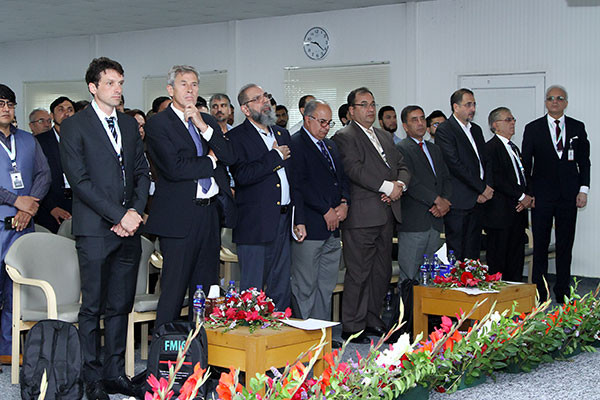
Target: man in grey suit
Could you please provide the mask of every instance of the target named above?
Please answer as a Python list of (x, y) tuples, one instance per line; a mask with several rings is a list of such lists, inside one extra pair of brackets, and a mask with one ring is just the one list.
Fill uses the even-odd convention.
[(398, 225), (398, 258), (399, 266), (409, 279), (415, 279), (423, 254), (431, 255), (441, 247), (442, 243), (440, 235), (443, 229), (443, 217), (450, 209), (451, 204), (449, 200), (451, 189), (449, 172), (440, 149), (434, 143), (424, 140), (424, 136), (427, 131), (426, 119), (422, 107), (411, 105), (404, 108), (401, 113), (402, 125), (408, 136), (396, 146), (402, 154), (412, 176), (411, 184), (401, 202), (403, 219), (402, 223)]
[(342, 316), (343, 329), (342, 338), (347, 339), (351, 334), (366, 330), (354, 341), (367, 344), (369, 340), (365, 333), (379, 336), (384, 333), (384, 323), (379, 316), (391, 277), (393, 227), (396, 222), (401, 222), (401, 206), (399, 200), (409, 183), (410, 175), (401, 155), (394, 145), (391, 136), (383, 130), (372, 127), (376, 117), (376, 104), (372, 93), (368, 88), (362, 87), (352, 91), (348, 96), (349, 110), (353, 121), (347, 126), (339, 130), (333, 138), (341, 154), (343, 166), (350, 181), (351, 204), (346, 221), (342, 223), (343, 254), (346, 266)]

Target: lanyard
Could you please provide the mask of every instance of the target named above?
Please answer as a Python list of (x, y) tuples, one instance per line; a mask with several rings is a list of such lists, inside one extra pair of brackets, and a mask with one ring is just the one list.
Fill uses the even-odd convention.
[(1, 144), (3, 148), (9, 157), (14, 171), (17, 171), (16, 154), (16, 145), (15, 141), (14, 134), (10, 137), (11, 143), (11, 150), (8, 149), (5, 144), (1, 141), (0, 142), (0, 146)]

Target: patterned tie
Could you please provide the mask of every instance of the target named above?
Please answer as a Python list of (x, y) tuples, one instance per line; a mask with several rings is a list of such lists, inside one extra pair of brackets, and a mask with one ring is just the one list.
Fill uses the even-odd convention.
[(374, 130), (370, 128), (366, 130), (368, 133), (369, 138), (384, 161), (387, 165), (387, 159), (384, 150), (376, 136)]
[[(122, 147), (120, 153), (115, 150), (121, 169), (124, 189), (123, 200), (122, 204), (125, 205), (126, 201), (126, 195), (125, 191), (126, 181), (126, 176), (122, 153)], [(107, 117), (106, 121), (116, 144), (118, 144), (118, 133), (115, 127), (115, 121), (114, 117)]]
[(521, 166), (522, 166), (521, 154), (518, 148), (513, 142), (509, 140), (509, 145), (516, 156), (516, 160), (518, 173), (519, 182), (521, 186), (525, 187), (526, 185), (526, 181), (524, 173)]
[(329, 169), (333, 172), (335, 172), (335, 168), (334, 167), (333, 162), (327, 150), (326, 149), (324, 144), (322, 140), (318, 140), (318, 142), (317, 142), (321, 151), (321, 152), (327, 161), (329, 166)]
[[(191, 136), (196, 148), (198, 156), (204, 156), (204, 150), (202, 142), (191, 120), (188, 120), (188, 130)], [(203, 193), (207, 193), (210, 188), (211, 184), (211, 178), (201, 178), (197, 180), (200, 184)]]
[(555, 130), (556, 134), (556, 141), (557, 139), (556, 147), (559, 152), (563, 151), (563, 147), (564, 148), (561, 136), (560, 121), (561, 120), (555, 120), (556, 128)]

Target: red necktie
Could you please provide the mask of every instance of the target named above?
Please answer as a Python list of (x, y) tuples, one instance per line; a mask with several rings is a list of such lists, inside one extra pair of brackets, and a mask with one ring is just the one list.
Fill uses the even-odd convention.
[(423, 142), (419, 142), (419, 145), (421, 149), (423, 152), (424, 154), (425, 152), (423, 147), (424, 143)]
[(557, 142), (556, 147), (558, 151), (563, 151), (564, 146), (563, 145), (562, 139), (560, 136), (561, 132), (560, 125), (560, 120), (555, 120), (556, 128), (555, 133), (556, 131), (556, 136)]

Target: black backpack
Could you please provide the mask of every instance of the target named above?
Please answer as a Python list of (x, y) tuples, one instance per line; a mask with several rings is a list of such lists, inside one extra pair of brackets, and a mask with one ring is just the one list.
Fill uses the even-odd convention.
[[(195, 323), (184, 321), (174, 321), (162, 325), (154, 331), (149, 353), (146, 375), (146, 378), (153, 374), (158, 380), (162, 377), (168, 380), (169, 368), (168, 362), (172, 361), (174, 368), (177, 358), (179, 348), (183, 346), (190, 332), (195, 329)], [(172, 388), (175, 394), (173, 397), (178, 397), (180, 389), (188, 377), (193, 374), (195, 365), (199, 362), (202, 369), (208, 368), (207, 336), (203, 327), (192, 342), (185, 356), (184, 362), (181, 368), (177, 374)], [(207, 391), (205, 383), (199, 390), (196, 398), (206, 398)], [(150, 391), (150, 387), (146, 384), (145, 391)]]
[[(82, 350), (78, 330), (73, 324), (57, 320), (42, 320), (35, 324), (27, 335), (23, 355), (23, 365), (20, 372), (21, 396), (24, 400), (37, 400), (40, 393), (40, 384), (45, 370), (46, 372), (47, 387), (45, 400), (80, 400), (83, 396), (82, 365)], [(20, 338), (13, 338), (14, 341)]]
[(392, 296), (391, 307), (392, 305), (392, 316), (388, 322), (386, 328), (388, 332), (398, 321), (400, 314), (399, 307), (401, 299), (404, 307), (404, 317), (403, 319), (406, 323), (388, 339), (390, 343), (395, 343), (401, 335), (403, 333), (409, 333), (412, 338), (413, 322), (413, 287), (420, 284), (417, 280), (411, 279), (404, 279), (398, 286), (398, 293)]

